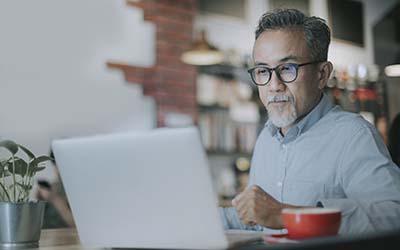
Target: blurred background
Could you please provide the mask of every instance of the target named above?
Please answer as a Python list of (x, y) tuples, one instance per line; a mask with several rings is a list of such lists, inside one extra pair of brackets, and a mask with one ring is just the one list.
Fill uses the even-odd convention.
[[(57, 138), (152, 129), (158, 127), (181, 127), (195, 124), (199, 126), (203, 142), (208, 155), (214, 183), (222, 204), (231, 198), (246, 185), (252, 150), (257, 136), (268, 117), (258, 98), (257, 90), (252, 84), (246, 70), (251, 64), (251, 55), (257, 21), (264, 12), (276, 8), (297, 8), (310, 15), (315, 15), (326, 19), (333, 32), (328, 59), (334, 63), (334, 71), (325, 91), (334, 102), (349, 111), (359, 113), (377, 127), (383, 138), (387, 141), (387, 131), (396, 114), (400, 112), (400, 0), (178, 0), (154, 0), (138, 1), (116, 0), (44, 0), (30, 1), (0, 1), (0, 135), (2, 139), (11, 139), (32, 149), (35, 154), (49, 154), (51, 141)], [(56, 182), (57, 174), (50, 166), (38, 176)]]

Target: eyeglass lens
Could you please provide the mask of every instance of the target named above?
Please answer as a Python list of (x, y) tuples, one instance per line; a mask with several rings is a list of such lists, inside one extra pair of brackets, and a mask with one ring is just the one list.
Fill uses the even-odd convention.
[[(274, 69), (280, 79), (281, 80), (285, 82), (291, 82), (295, 80), (297, 76), (297, 68), (295, 64), (283, 64)], [(260, 66), (255, 68), (252, 74), (254, 80), (256, 84), (261, 84), (259, 85), (267, 84), (270, 80), (272, 73), (273, 70), (263, 66)]]

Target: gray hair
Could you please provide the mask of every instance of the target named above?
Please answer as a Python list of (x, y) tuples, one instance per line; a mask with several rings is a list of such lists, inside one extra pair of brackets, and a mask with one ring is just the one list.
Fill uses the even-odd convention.
[(267, 12), (260, 18), (255, 34), (256, 40), (261, 34), (261, 33), (267, 30), (290, 29), (298, 30), (303, 32), (306, 42), (311, 53), (311, 59), (317, 61), (326, 61), (328, 56), (328, 49), (330, 42), (330, 30), (324, 19), (313, 16), (309, 17), (300, 11), (295, 9), (278, 9), (271, 12)]

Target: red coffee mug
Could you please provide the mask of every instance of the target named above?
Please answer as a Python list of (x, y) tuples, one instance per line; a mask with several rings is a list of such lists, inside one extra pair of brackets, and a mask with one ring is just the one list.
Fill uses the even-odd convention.
[(303, 239), (315, 237), (328, 236), (335, 235), (338, 233), (341, 221), (341, 210), (334, 208), (287, 208), (282, 210), (282, 215), (283, 223), (286, 228), (288, 232), (288, 238), (295, 239)]

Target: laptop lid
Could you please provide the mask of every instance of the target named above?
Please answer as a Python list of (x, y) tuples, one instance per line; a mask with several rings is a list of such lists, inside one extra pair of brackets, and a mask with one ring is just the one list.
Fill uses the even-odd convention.
[(217, 198), (214, 192), (206, 156), (196, 127), (175, 129), (167, 128), (137, 133), (115, 134), (56, 140), (52, 144), (53, 151), (70, 204), (82, 245), (108, 247), (221, 249), (228, 247), (217, 205)]

